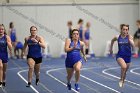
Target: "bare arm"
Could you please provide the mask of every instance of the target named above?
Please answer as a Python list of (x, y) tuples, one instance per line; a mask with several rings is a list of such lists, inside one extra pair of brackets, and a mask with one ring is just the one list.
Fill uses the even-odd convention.
[(135, 45), (133, 39), (133, 38), (130, 34), (129, 37), (129, 41), (131, 45), (133, 50), (135, 50)]
[(81, 47), (81, 52), (85, 61), (87, 61), (87, 59), (85, 53), (85, 43), (81, 41), (80, 40), (80, 44), (82, 48)]
[(113, 47), (114, 43), (118, 38), (116, 35), (111, 41), (110, 50), (110, 54), (113, 54)]
[(43, 38), (44, 37), (40, 37), (40, 41), (39, 39), (38, 43), (41, 47), (45, 49), (46, 45), (45, 46), (45, 42)]
[(11, 33), (11, 29), (9, 29), (8, 34), (10, 37)]
[(24, 47), (23, 48), (22, 55), (25, 55), (26, 50), (27, 46), (27, 42), (28, 38), (25, 38)]
[(84, 42), (80, 41), (80, 44), (82, 48), (81, 47), (81, 52), (83, 55), (84, 57), (85, 55), (85, 46)]
[(70, 47), (70, 43), (71, 41), (67, 38), (65, 41), (65, 45), (64, 49), (65, 47), (65, 52), (68, 52), (74, 50), (74, 47), (70, 48), (69, 45)]
[(7, 35), (6, 34), (8, 48), (10, 52), (11, 54), (12, 52), (12, 46), (10, 37)]
[(45, 49), (46, 45), (45, 47), (45, 42), (43, 38), (43, 37), (38, 36), (38, 38), (31, 38), (32, 41), (39, 44), (41, 47)]

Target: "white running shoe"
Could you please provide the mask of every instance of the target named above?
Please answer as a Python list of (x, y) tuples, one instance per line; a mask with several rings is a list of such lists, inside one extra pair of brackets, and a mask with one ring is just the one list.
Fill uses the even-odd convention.
[(124, 83), (121, 79), (119, 82), (119, 87), (121, 87), (121, 89), (124, 85)]
[(0, 83), (0, 89), (2, 87), (2, 83)]

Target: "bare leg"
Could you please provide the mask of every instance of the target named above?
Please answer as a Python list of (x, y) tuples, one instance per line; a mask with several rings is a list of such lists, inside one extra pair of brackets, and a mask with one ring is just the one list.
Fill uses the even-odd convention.
[(75, 83), (77, 83), (79, 81), (80, 77), (80, 70), (82, 66), (82, 63), (81, 62), (77, 62), (74, 66), (75, 74)]
[(6, 73), (7, 67), (7, 63), (3, 63), (3, 82), (7, 81), (6, 80)]
[(7, 63), (3, 63), (3, 86), (5, 86), (6, 78), (6, 73), (7, 67)]
[(29, 67), (28, 74), (28, 83), (30, 86), (32, 79), (32, 77), (34, 69), (35, 62), (34, 61), (32, 58), (28, 58), (27, 63)]
[(118, 58), (117, 61), (118, 63), (121, 67), (121, 80), (123, 80), (124, 82), (126, 72), (127, 70), (127, 65), (123, 59), (122, 58)]
[(74, 69), (72, 68), (66, 68), (67, 72), (67, 80), (69, 84), (73, 75)]
[(1, 58), (0, 61), (0, 87), (2, 87), (2, 83), (3, 75), (3, 64)]
[(121, 78), (119, 83), (120, 87), (123, 87), (124, 82), (126, 77), (126, 73), (129, 67), (130, 63), (128, 63), (126, 64), (124, 60), (122, 58), (118, 58), (117, 61), (118, 63), (121, 67)]
[(74, 69), (72, 68), (66, 68), (67, 72), (67, 84), (68, 90), (71, 90), (71, 82), (70, 84), (71, 80), (71, 79), (73, 75)]
[(40, 67), (41, 63), (37, 64), (35, 64), (34, 70), (36, 77), (36, 85), (38, 85), (40, 74)]
[(79, 91), (80, 88), (78, 84), (80, 77), (80, 72), (82, 65), (82, 63), (80, 61), (78, 62), (74, 65), (75, 73), (75, 90), (78, 91)]

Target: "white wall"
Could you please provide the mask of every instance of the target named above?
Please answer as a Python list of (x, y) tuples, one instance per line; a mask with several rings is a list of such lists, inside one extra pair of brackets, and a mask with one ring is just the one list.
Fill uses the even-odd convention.
[(14, 3), (14, 4), (18, 3), (22, 4), (20, 3), (24, 4), (22, 3), (27, 4), (69, 4), (73, 3), (73, 1), (79, 4), (83, 4), (87, 3), (85, 4), (89, 3), (87, 4), (95, 3), (93, 4), (98, 3), (133, 3), (137, 2), (138, 4), (138, 1), (136, 0), (9, 0), (10, 3)]
[[(44, 6), (8, 6), (10, 7), (4, 6), (4, 10), (3, 15), (2, 17), (0, 12), (0, 22), (2, 18), (3, 20), (4, 25), (5, 24), (7, 28), (10, 21), (14, 21), (16, 29), (17, 29), (18, 39), (23, 42), (25, 37), (29, 35), (29, 29), (31, 25), (37, 25), (39, 30), (39, 34), (43, 36), (48, 43), (49, 41), (51, 54), (55, 56), (59, 56), (61, 48), (60, 49), (63, 40), (61, 40), (59, 34), (65, 37), (67, 36), (67, 32), (68, 30), (66, 25), (68, 20), (72, 20), (75, 27), (77, 24), (77, 22), (79, 18), (85, 19), (84, 20), (84, 22), (90, 21), (91, 23), (91, 34), (93, 46), (94, 51), (97, 56), (103, 56), (104, 54), (106, 44), (107, 40), (110, 40), (115, 35), (119, 33), (113, 28), (111, 29), (108, 25), (103, 22), (104, 19), (106, 23), (109, 23), (115, 27), (119, 28), (120, 23), (125, 23), (130, 24), (130, 33), (132, 34), (134, 33), (136, 29), (135, 22), (138, 18), (138, 13), (139, 9), (138, 4), (128, 4), (105, 5), (100, 4), (102, 5), (97, 4), (99, 5), (83, 5), (77, 6), (65, 5), (61, 5), (63, 6), (57, 5), (53, 6), (53, 5), (48, 6), (42, 5)], [(52, 30), (51, 32), (47, 30), (46, 31), (43, 27), (39, 28), (39, 26), (43, 26), (47, 28)], [(32, 17), (35, 20), (31, 20)], [(103, 20), (100, 19), (102, 18)]]
[(140, 18), (140, 0), (139, 1), (139, 20)]
[(6, 0), (0, 0), (0, 3), (6, 3)]
[(4, 23), (2, 21), (3, 17), (2, 16), (3, 12), (2, 11), (2, 7), (0, 5), (0, 23)]

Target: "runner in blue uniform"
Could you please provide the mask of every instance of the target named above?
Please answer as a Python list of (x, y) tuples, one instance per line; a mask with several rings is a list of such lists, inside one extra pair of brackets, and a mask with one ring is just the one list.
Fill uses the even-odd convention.
[(131, 61), (131, 53), (132, 47), (134, 50), (134, 46), (133, 37), (130, 35), (129, 35), (128, 31), (129, 33), (129, 25), (123, 24), (121, 24), (120, 29), (121, 27), (121, 32), (119, 36), (116, 36), (112, 39), (111, 44), (110, 51), (111, 55), (113, 53), (112, 48), (113, 50), (113, 45), (115, 41), (118, 41), (118, 52), (116, 56), (116, 59), (118, 63), (121, 67), (121, 75), (119, 83), (120, 88), (121, 87), (123, 87), (126, 76), (126, 73), (130, 65)]
[(6, 34), (5, 28), (3, 24), (0, 24), (0, 87), (2, 87), (2, 85), (5, 86), (6, 78), (6, 73), (8, 58), (8, 53), (7, 46), (11, 54), (12, 48), (12, 46), (10, 37), (7, 35)]
[(27, 87), (30, 87), (32, 79), (33, 72), (35, 73), (36, 77), (36, 85), (38, 85), (39, 81), (40, 66), (42, 61), (42, 57), (41, 48), (45, 48), (45, 43), (43, 37), (37, 35), (37, 27), (33, 26), (31, 26), (30, 31), (31, 35), (25, 38), (25, 41), (23, 51), (23, 56), (28, 45), (27, 63), (29, 67), (28, 76), (28, 83)]
[(81, 54), (82, 53), (85, 60), (86, 62), (86, 57), (84, 51), (84, 42), (80, 41), (79, 38), (79, 30), (77, 29), (73, 29), (72, 32), (72, 38), (70, 39), (66, 39), (65, 44), (65, 50), (67, 53), (67, 57), (65, 61), (65, 64), (67, 72), (67, 86), (70, 91), (71, 89), (71, 82), (70, 82), (73, 75), (74, 70), (75, 72), (75, 88), (78, 92), (80, 88), (79, 87), (78, 83), (80, 76), (80, 70), (82, 66), (82, 58), (80, 52), (81, 50)]

